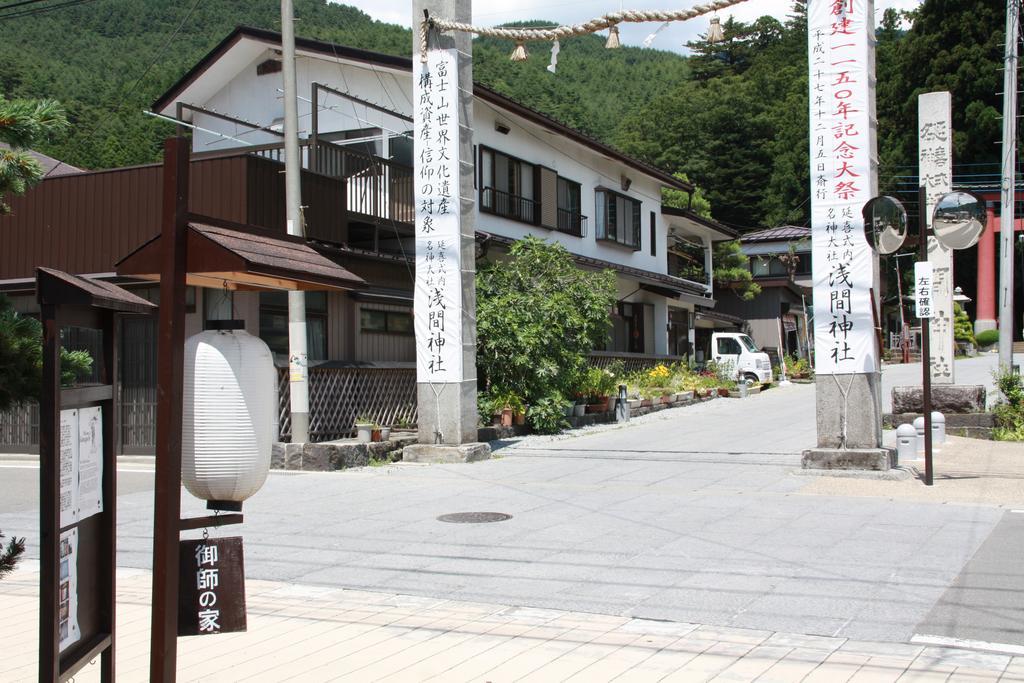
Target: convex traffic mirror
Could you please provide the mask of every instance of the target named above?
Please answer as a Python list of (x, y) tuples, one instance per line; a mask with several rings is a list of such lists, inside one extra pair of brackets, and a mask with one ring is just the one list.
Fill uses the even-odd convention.
[(895, 252), (903, 243), (907, 234), (907, 214), (901, 203), (893, 197), (885, 196), (879, 196), (868, 201), (862, 211), (864, 222), (865, 237), (870, 245), (880, 254), (889, 254)]
[(942, 195), (937, 201), (932, 218), (932, 228), (935, 238), (945, 247), (951, 249), (965, 249), (975, 245), (979, 240), (985, 228), (985, 209), (983, 201), (971, 192), (957, 191)]

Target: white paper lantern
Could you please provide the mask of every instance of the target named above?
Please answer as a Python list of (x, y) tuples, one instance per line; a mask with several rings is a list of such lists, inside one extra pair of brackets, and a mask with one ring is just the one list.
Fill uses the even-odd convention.
[(185, 343), (182, 451), (182, 480), (187, 490), (196, 497), (210, 501), (228, 501), (240, 503), (258, 491), (266, 480), (269, 470), (272, 445), (277, 437), (277, 375), (269, 347), (261, 340), (241, 330), (208, 330), (189, 338)]

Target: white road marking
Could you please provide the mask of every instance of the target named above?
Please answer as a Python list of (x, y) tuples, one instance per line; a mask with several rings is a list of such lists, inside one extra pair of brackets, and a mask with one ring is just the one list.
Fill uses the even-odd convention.
[(914, 644), (941, 646), (984, 651), (1003, 654), (1024, 655), (1024, 646), (1020, 645), (1000, 643), (995, 643), (984, 641), (923, 634), (915, 634), (909, 641)]

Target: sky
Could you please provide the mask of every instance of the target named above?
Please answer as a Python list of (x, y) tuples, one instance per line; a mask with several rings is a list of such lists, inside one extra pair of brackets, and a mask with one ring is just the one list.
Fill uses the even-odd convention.
[[(614, 0), (508, 0), (485, 2), (478, 0), (474, 4), (474, 25), (491, 26), (506, 22), (539, 19), (566, 24), (583, 22), (608, 12), (623, 9), (675, 9), (696, 5), (700, 0), (689, 0), (683, 3), (674, 3), (655, 0), (629, 2)], [(411, 0), (342, 0), (343, 4), (355, 6), (375, 19), (408, 27), (411, 23)], [(676, 51), (686, 54), (685, 44), (707, 31), (708, 17), (700, 17), (686, 22), (675, 22), (659, 34), (650, 47), (659, 49)], [(719, 13), (723, 23), (730, 15), (739, 21), (748, 22), (767, 13), (784, 21), (791, 5), (790, 0), (749, 0)], [(620, 39), (626, 45), (639, 45), (659, 24), (623, 24), (620, 28)], [(922, 0), (875, 0), (876, 17), (880, 19), (882, 11), (890, 7), (903, 10), (911, 9), (919, 5)]]

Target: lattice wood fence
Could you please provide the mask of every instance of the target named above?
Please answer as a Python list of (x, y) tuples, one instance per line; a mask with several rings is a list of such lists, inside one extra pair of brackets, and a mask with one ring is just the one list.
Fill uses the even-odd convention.
[(648, 370), (661, 364), (670, 365), (681, 362), (685, 362), (686, 358), (682, 356), (672, 356), (637, 354), (618, 354), (610, 352), (593, 353), (588, 360), (592, 367), (604, 368), (618, 362), (623, 363), (625, 374)]
[(0, 452), (33, 453), (38, 450), (39, 424), (39, 409), (37, 404), (31, 403), (7, 412), (0, 413)]
[[(393, 425), (402, 420), (415, 426), (418, 416), (415, 368), (375, 367), (314, 368), (310, 368), (310, 437), (312, 441), (324, 441), (352, 437), (355, 433), (354, 425), (356, 417), (366, 417), (381, 425)], [(278, 382), (280, 439), (287, 442), (291, 438), (289, 382), (286, 369), (280, 369)]]

